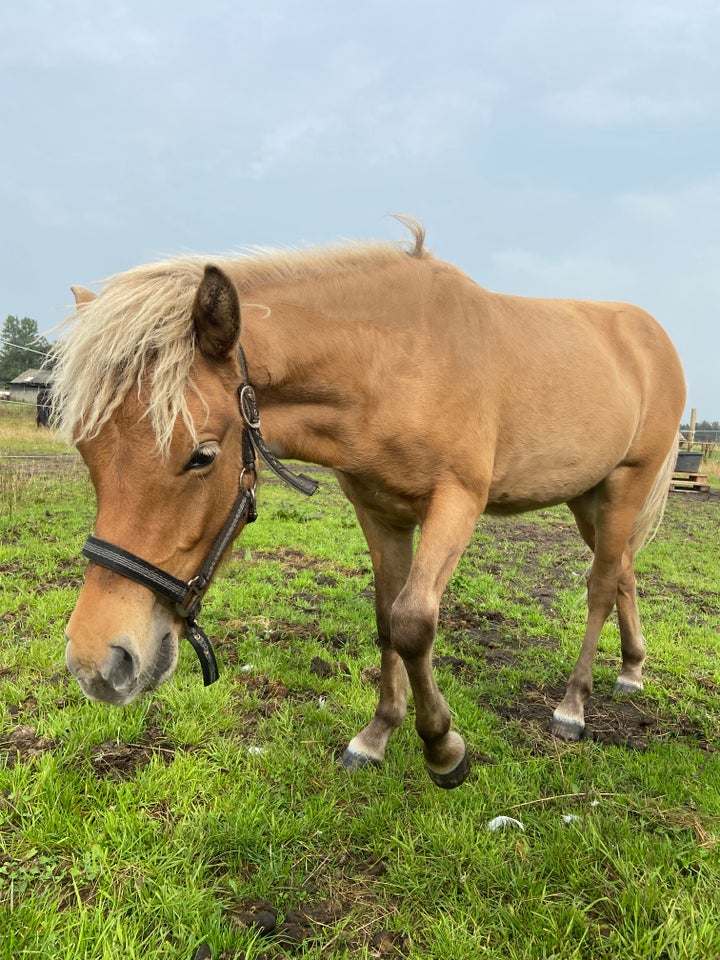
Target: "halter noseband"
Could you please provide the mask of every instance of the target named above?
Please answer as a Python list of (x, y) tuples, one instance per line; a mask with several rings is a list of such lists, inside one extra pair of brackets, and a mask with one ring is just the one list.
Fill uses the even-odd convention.
[[(185, 633), (200, 661), (205, 686), (213, 683), (219, 676), (218, 666), (211, 643), (197, 621), (203, 597), (226, 550), (243, 522), (252, 524), (257, 516), (255, 491), (257, 478), (255, 452), (259, 454), (269, 467), (288, 485), (308, 496), (316, 491), (318, 482), (302, 474), (295, 474), (272, 454), (260, 432), (260, 419), (254, 391), (249, 382), (247, 363), (241, 346), (238, 357), (244, 381), (237, 390), (240, 411), (245, 424), (243, 431), (243, 465), (239, 480), (239, 492), (228, 517), (197, 575), (188, 581), (182, 580), (117, 545), (93, 536), (88, 537), (80, 552), (89, 560), (140, 584), (173, 603), (175, 610), (185, 622)], [(244, 486), (244, 479), (252, 474), (252, 486)]]

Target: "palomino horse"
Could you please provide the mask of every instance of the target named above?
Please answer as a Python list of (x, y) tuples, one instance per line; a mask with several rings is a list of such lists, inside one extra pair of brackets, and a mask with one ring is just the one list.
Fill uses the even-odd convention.
[(78, 306), (68, 334), (58, 345), (54, 400), (60, 427), (77, 443), (97, 493), (97, 519), (86, 578), (67, 628), (67, 664), (89, 698), (122, 705), (167, 679), (176, 667), (179, 636), (191, 625), (202, 593), (222, 553), (253, 512), (255, 473), (249, 430), (258, 428), (252, 394), (239, 404), (239, 387), (252, 384), (268, 445), (274, 455), (331, 467), (353, 505), (371, 553), (382, 670), (378, 706), (371, 722), (351, 740), (343, 759), (348, 768), (381, 761), (390, 735), (405, 717), (409, 684), (415, 698), (416, 722), (430, 776), (441, 786), (457, 786), (468, 774), (467, 752), (434, 678), (431, 657), (441, 595), (482, 513), (511, 514), (566, 502), (594, 556), (588, 579), (588, 620), (579, 658), (551, 723), (554, 734), (571, 741), (581, 737), (599, 633), (616, 606), (623, 654), (617, 690), (640, 691), (645, 647), (638, 614), (633, 557), (660, 520), (676, 455), (676, 434), (685, 399), (684, 377), (676, 351), (659, 325), (639, 308), (619, 303), (532, 299), (494, 294), (425, 251), (423, 229), (407, 218), (414, 244), (349, 244), (336, 249), (268, 253), (234, 258), (185, 258), (139, 267), (111, 278), (98, 296), (74, 287)]

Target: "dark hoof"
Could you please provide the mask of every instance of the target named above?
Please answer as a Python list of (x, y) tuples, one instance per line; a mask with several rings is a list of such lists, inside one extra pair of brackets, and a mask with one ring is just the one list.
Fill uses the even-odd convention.
[(366, 754), (351, 751), (348, 747), (345, 751), (340, 759), (341, 765), (348, 771), (352, 771), (368, 767), (379, 767), (382, 763), (377, 759)]
[(470, 760), (467, 752), (465, 752), (463, 757), (456, 767), (446, 773), (438, 773), (426, 766), (427, 771), (434, 784), (439, 787), (445, 789), (452, 789), (461, 785), (465, 780), (470, 772), (471, 766)]
[(551, 724), (550, 731), (552, 735), (566, 742), (576, 742), (582, 739), (585, 729), (585, 725), (579, 721), (561, 720), (554, 718)]

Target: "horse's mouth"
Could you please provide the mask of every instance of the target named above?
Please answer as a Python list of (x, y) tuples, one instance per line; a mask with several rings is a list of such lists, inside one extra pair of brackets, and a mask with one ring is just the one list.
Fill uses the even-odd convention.
[(172, 675), (177, 665), (179, 637), (169, 630), (163, 636), (158, 647), (158, 654), (150, 669), (142, 672), (138, 679), (137, 688), (133, 694), (133, 699), (144, 692), (154, 690)]

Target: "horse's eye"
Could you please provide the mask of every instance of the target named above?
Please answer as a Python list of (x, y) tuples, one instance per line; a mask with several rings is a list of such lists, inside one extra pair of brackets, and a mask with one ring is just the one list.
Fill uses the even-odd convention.
[(201, 471), (212, 465), (219, 452), (220, 448), (216, 442), (211, 441), (202, 444), (193, 452), (185, 467), (185, 471)]

